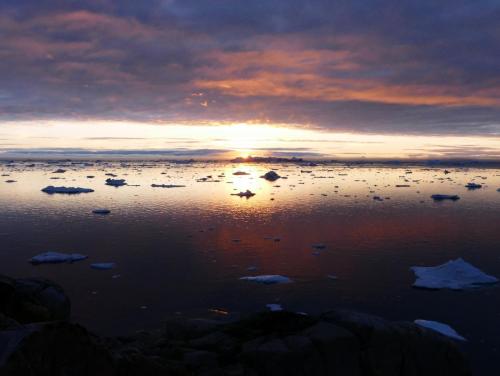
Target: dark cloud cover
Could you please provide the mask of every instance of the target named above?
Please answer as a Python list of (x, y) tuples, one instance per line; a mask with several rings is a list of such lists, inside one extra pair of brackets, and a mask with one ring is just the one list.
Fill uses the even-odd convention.
[(49, 0), (3, 0), (0, 5), (0, 119), (4, 121), (50, 119), (103, 119), (157, 122), (199, 122), (264, 121), (305, 125), (334, 130), (379, 133), (500, 135), (500, 2), (486, 0), (400, 1), (378, 0), (369, 1), (227, 0), (99, 0), (77, 1)]

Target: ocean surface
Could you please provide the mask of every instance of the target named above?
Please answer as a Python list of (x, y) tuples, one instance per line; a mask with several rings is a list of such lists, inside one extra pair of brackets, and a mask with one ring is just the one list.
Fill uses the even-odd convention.
[[(15, 277), (41, 276), (55, 281), (63, 287), (71, 299), (73, 319), (102, 335), (126, 334), (137, 330), (158, 328), (165, 317), (180, 314), (192, 316), (208, 314), (214, 309), (230, 312), (246, 312), (266, 309), (266, 304), (277, 303), (287, 310), (315, 313), (338, 307), (362, 311), (394, 320), (434, 320), (449, 324), (469, 341), (460, 345), (468, 355), (477, 374), (498, 374), (500, 370), (500, 289), (497, 285), (462, 291), (412, 289), (415, 278), (410, 266), (433, 266), (461, 257), (490, 275), (500, 277), (500, 178), (500, 169), (449, 167), (446, 175), (443, 167), (323, 164), (313, 166), (290, 164), (179, 163), (167, 162), (13, 162), (3, 162), (0, 169), (0, 273)], [(89, 259), (69, 264), (32, 265), (28, 259), (45, 251), (86, 254)], [(294, 280), (290, 284), (263, 285), (241, 280), (240, 277), (261, 274), (281, 274)], [(47, 194), (40, 190), (48, 185), (91, 188), (95, 192), (75, 195)], [(436, 194), (458, 194), (461, 200), (436, 202), (429, 196)], [(104, 185), (112, 173), (129, 184), (120, 188)], [(113, 262), (117, 264), (113, 270), (94, 270), (90, 263)], [(271, 183), (260, 177), (272, 168), (283, 178)], [(248, 189), (256, 195), (248, 198), (231, 195)], [(95, 215), (92, 210), (102, 208), (111, 209), (110, 215)], [(482, 188), (469, 191), (464, 185), (470, 182), (480, 183)], [(186, 187), (156, 188), (151, 184), (174, 184)], [(232, 175), (240, 170), (247, 175)], [(65, 173), (53, 173), (63, 168)]]

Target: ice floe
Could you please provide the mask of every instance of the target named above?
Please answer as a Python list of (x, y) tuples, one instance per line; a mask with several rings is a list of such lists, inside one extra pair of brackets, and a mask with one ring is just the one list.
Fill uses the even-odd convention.
[(326, 245), (321, 243), (315, 243), (317, 244), (313, 244), (310, 246), (314, 249), (318, 250), (322, 250), (326, 248)]
[(93, 215), (94, 214), (98, 214), (103, 215), (110, 214), (111, 212), (111, 210), (107, 209), (94, 209), (96, 210), (92, 210)]
[(436, 201), (450, 200), (455, 201), (460, 199), (461, 198), (457, 195), (438, 194), (433, 194), (435, 195), (431, 195), (431, 198)]
[(454, 290), (459, 290), (469, 288), (479, 287), (480, 285), (497, 283), (498, 279), (492, 276), (486, 274), (477, 268), (463, 260), (461, 257), (457, 259), (449, 261), (441, 265), (430, 267), (426, 267), (414, 266), (410, 268), (415, 274), (417, 278), (413, 285), (418, 288), (437, 289), (446, 288)]
[(249, 276), (241, 277), (240, 280), (244, 280), (258, 283), (267, 284), (278, 284), (289, 283), (293, 281), (289, 278), (284, 276), (278, 275), (260, 275), (258, 276)]
[(236, 196), (249, 198), (255, 196), (255, 193), (254, 193), (249, 190), (244, 191), (246, 192), (240, 192), (235, 194), (231, 194), (231, 195)]
[(115, 267), (115, 263), (110, 262), (108, 263), (94, 263), (90, 265), (91, 268), (101, 270), (109, 270), (114, 268)]
[(34, 264), (51, 263), (69, 263), (86, 259), (88, 256), (80, 254), (69, 254), (54, 252), (49, 251), (32, 257), (29, 261)]
[(40, 191), (50, 194), (56, 194), (54, 193), (64, 194), (71, 194), (90, 193), (95, 191), (93, 189), (77, 187), (63, 187), (65, 186), (58, 187), (52, 186), (48, 186), (44, 188)]
[(185, 187), (185, 185), (166, 184), (165, 184), (151, 184), (151, 187), (156, 188), (176, 188)]
[(453, 328), (446, 324), (434, 321), (418, 319), (413, 322), (420, 326), (437, 332), (447, 337), (462, 341), (468, 341), (464, 337), (457, 333)]
[(108, 185), (116, 187), (123, 186), (127, 184), (125, 180), (126, 179), (114, 179), (108, 178), (107, 180), (106, 178), (105, 184)]
[(479, 184), (473, 182), (471, 182), (467, 184), (466, 183), (465, 187), (470, 190), (472, 190), (482, 188), (482, 186), (483, 185)]
[(279, 179), (280, 177), (276, 172), (271, 170), (272, 171), (270, 171), (266, 173), (262, 176), (261, 177), (269, 181), (275, 181)]
[(273, 312), (282, 311), (283, 309), (281, 305), (279, 304), (266, 304), (266, 308)]

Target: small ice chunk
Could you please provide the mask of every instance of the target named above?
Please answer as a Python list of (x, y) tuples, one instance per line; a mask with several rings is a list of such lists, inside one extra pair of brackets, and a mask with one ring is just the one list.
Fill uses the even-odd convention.
[(482, 188), (482, 186), (483, 185), (479, 184), (473, 182), (471, 182), (467, 184), (466, 183), (465, 187), (470, 190), (472, 190)]
[(63, 169), (58, 169), (52, 172), (53, 173), (64, 173), (67, 171)]
[(258, 268), (255, 266), (249, 266), (247, 269), (247, 271), (256, 271)]
[(231, 194), (231, 195), (236, 196), (249, 198), (255, 196), (255, 193), (254, 193), (249, 190), (244, 191), (246, 192), (240, 192), (235, 194)]
[(418, 319), (414, 321), (414, 323), (425, 328), (435, 331), (447, 337), (462, 341), (468, 341), (464, 337), (457, 333), (453, 328), (446, 324), (434, 321)]
[(156, 188), (176, 188), (185, 187), (185, 185), (166, 184), (165, 184), (151, 184), (151, 187)]
[(68, 254), (56, 252), (47, 252), (40, 254), (33, 257), (29, 260), (32, 264), (53, 263), (69, 263), (86, 259), (88, 256), (80, 254)]
[(330, 274), (326, 276), (328, 277), (326, 278), (333, 280), (337, 280), (338, 278), (337, 276)]
[(115, 263), (109, 262), (111, 263), (94, 263), (90, 265), (91, 268), (101, 270), (109, 270), (114, 268), (115, 267)]
[(250, 173), (243, 171), (237, 171), (232, 174), (236, 176), (241, 176), (250, 175)]
[(460, 199), (461, 198), (457, 195), (438, 194), (435, 194), (431, 196), (432, 199), (436, 201), (450, 200), (455, 201)]
[(111, 213), (111, 210), (107, 209), (96, 209), (91, 212), (94, 214), (106, 215)]
[(283, 309), (281, 305), (279, 304), (266, 304), (266, 306), (269, 310), (273, 312), (282, 311)]
[(317, 250), (321, 250), (326, 248), (326, 245), (321, 243), (315, 243), (317, 244), (312, 244), (312, 248)]
[(126, 185), (126, 183), (125, 179), (114, 179), (108, 178), (107, 180), (106, 178), (105, 184), (108, 185), (117, 187)]
[(274, 181), (278, 180), (281, 176), (279, 176), (276, 172), (271, 170), (271, 171), (268, 172), (264, 174), (264, 175), (260, 177), (263, 178), (269, 181)]
[(48, 186), (44, 188), (40, 191), (50, 194), (54, 194), (56, 193), (63, 194), (71, 194), (90, 193), (95, 191), (93, 189), (76, 187), (62, 187)]
[(260, 275), (258, 276), (249, 276), (241, 277), (240, 280), (245, 280), (258, 283), (267, 284), (276, 284), (289, 283), (293, 281), (289, 278), (284, 276), (278, 275)]
[(478, 287), (483, 284), (493, 284), (498, 282), (497, 278), (486, 274), (472, 265), (468, 263), (461, 258), (449, 261), (441, 265), (430, 267), (422, 267), (414, 266), (410, 268), (415, 274), (417, 278), (412, 286), (419, 288), (435, 289), (448, 288), (454, 290), (461, 290), (461, 289)]

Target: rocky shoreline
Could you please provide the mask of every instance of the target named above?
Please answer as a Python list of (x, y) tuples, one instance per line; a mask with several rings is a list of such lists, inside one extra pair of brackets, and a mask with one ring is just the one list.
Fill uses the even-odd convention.
[(289, 312), (265, 312), (233, 318), (229, 316), (215, 319), (175, 317), (166, 320), (164, 327), (155, 331), (141, 332), (125, 337), (105, 338), (94, 335), (80, 325), (70, 321), (71, 304), (62, 288), (53, 282), (41, 279), (16, 279), (0, 276), (0, 375), (27, 376), (109, 375), (114, 376), (199, 375), (298, 375), (410, 376), (449, 375), (465, 376), (471, 374), (466, 359), (456, 344), (444, 336), (408, 322), (390, 322), (375, 316), (344, 310), (333, 310), (317, 316), (311, 316)]

